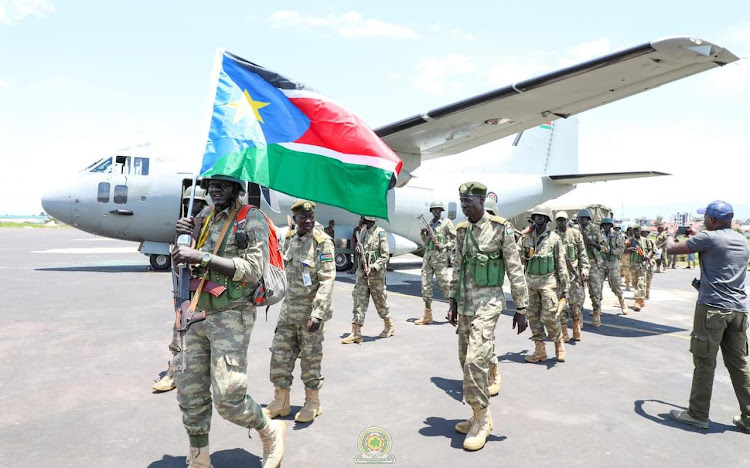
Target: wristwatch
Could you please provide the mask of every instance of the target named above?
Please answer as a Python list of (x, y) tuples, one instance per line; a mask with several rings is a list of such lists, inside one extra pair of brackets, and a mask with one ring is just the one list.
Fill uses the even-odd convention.
[(209, 264), (212, 258), (212, 254), (209, 252), (204, 252), (201, 257), (200, 264), (200, 266), (204, 268), (208, 267)]

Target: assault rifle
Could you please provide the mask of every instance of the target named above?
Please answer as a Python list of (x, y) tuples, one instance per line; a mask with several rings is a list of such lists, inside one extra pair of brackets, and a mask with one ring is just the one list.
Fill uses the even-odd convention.
[(437, 249), (440, 244), (439, 243), (436, 236), (435, 232), (425, 218), (424, 215), (420, 214), (417, 218), (418, 219), (424, 224), (425, 228), (424, 228), (427, 232), (428, 236), (432, 242), (436, 249)]
[(365, 276), (369, 275), (370, 266), (362, 244), (361, 235), (361, 229), (355, 231), (356, 246), (355, 247), (355, 255), (359, 256), (362, 264)]
[(575, 281), (579, 283), (582, 287), (585, 287), (584, 283), (580, 276), (578, 274), (572, 263), (572, 261), (566, 256), (565, 258), (567, 267), (569, 272), (573, 277)]

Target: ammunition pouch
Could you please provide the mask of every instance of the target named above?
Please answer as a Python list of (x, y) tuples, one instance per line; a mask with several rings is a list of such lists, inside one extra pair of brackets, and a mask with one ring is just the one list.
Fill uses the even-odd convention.
[(486, 254), (484, 253), (479, 253), (473, 256), (466, 258), (467, 268), (471, 274), (475, 285), (482, 287), (487, 286), (502, 286), (504, 282), (504, 262), (500, 252)]
[[(250, 285), (244, 282), (240, 282), (234, 281), (229, 277), (214, 271), (209, 271), (208, 280), (226, 289), (216, 295), (210, 291), (202, 291), (198, 303), (198, 307), (202, 310), (217, 310), (226, 308), (232, 303), (249, 294), (250, 289)], [(217, 288), (211, 288), (215, 292)]]
[(546, 255), (542, 256), (536, 255), (529, 259), (526, 270), (529, 275), (536, 276), (546, 275), (555, 271), (554, 255), (551, 251)]

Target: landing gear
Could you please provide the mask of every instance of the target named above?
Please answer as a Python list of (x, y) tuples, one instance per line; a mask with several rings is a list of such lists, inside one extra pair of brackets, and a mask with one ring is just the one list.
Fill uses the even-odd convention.
[(351, 257), (351, 255), (342, 253), (336, 253), (334, 258), (335, 260), (336, 271), (347, 271), (352, 268), (353, 263)]
[(150, 264), (153, 269), (157, 271), (165, 271), (171, 269), (171, 259), (169, 255), (161, 254), (151, 254), (149, 258), (150, 258)]

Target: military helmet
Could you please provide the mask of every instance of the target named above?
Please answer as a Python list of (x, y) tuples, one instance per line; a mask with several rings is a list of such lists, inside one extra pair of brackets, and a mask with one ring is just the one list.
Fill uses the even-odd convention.
[(219, 180), (233, 182), (237, 184), (241, 187), (241, 190), (246, 190), (246, 181), (242, 180), (242, 179), (231, 176), (217, 174), (201, 179), (201, 188), (208, 189), (208, 184), (210, 180)]
[(593, 217), (591, 213), (588, 209), (580, 209), (577, 214), (578, 218), (584, 217), (588, 217), (590, 220), (594, 218)]
[(613, 226), (614, 226), (614, 223), (612, 219), (608, 217), (603, 217), (600, 223), (600, 225), (609, 224)]
[(542, 204), (535, 206), (532, 210), (531, 215), (533, 218), (533, 215), (538, 214), (548, 217), (548, 221), (552, 221), (552, 210), (547, 206)]
[(497, 202), (493, 200), (490, 198), (486, 198), (484, 204), (484, 209), (489, 213), (494, 216), (498, 216), (498, 207)]
[[(209, 202), (207, 197), (206, 190), (199, 186), (195, 186), (195, 193), (194, 200), (202, 200), (207, 203)], [(186, 187), (183, 193), (183, 200), (189, 200), (191, 196), (192, 190), (192, 186), (188, 186), (190, 187)]]
[(364, 220), (366, 221), (370, 221), (372, 222), (377, 221), (378, 218), (369, 216), (363, 216)]
[(569, 219), (568, 216), (567, 212), (563, 211), (558, 211), (555, 217), (555, 219), (560, 219), (560, 218), (568, 220)]
[(444, 211), (445, 211), (445, 207), (442, 201), (438, 200), (435, 200), (431, 202), (429, 206), (429, 210), (431, 210), (435, 208), (439, 208)]

